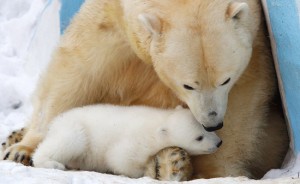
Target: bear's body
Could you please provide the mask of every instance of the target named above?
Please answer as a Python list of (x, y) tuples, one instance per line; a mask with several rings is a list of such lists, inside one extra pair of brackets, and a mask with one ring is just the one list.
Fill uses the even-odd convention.
[(98, 105), (72, 109), (62, 114), (55, 118), (45, 139), (38, 147), (33, 156), (34, 167), (56, 168), (64, 170), (68, 167), (72, 168), (102, 172), (111, 172), (115, 174), (120, 174), (135, 178), (144, 176), (147, 163), (154, 155), (164, 148), (174, 146), (180, 147), (187, 151), (190, 155), (208, 154), (214, 152), (222, 142), (218, 136), (214, 133), (205, 131), (193, 116), (191, 112), (187, 109), (166, 110), (140, 106), (125, 107), (108, 105)]
[(121, 105), (144, 105), (165, 108), (173, 108), (179, 105), (188, 106), (198, 121), (210, 131), (219, 129), (224, 126), (218, 133), (225, 145), (213, 156), (200, 156), (193, 159), (195, 177), (244, 176), (259, 178), (269, 169), (279, 167), (282, 161), (288, 145), (287, 131), (283, 120), (269, 107), (276, 88), (276, 80), (268, 41), (264, 27), (260, 4), (260, 0), (150, 0), (88, 0), (81, 8), (62, 38), (60, 44), (39, 84), (35, 95), (34, 110), (27, 132), (22, 141), (5, 150), (5, 159), (15, 160), (15, 154), (20, 153), (30, 156), (32, 152), (45, 135), (53, 117), (71, 108), (96, 103), (107, 103)]

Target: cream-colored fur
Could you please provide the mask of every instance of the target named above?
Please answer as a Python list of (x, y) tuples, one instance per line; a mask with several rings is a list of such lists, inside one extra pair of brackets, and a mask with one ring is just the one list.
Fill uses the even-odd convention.
[(213, 156), (198, 157), (193, 160), (195, 172), (195, 177), (208, 177), (245, 175), (251, 177), (260, 177), (270, 168), (279, 167), (286, 150), (287, 140), (286, 129), (282, 121), (269, 121), (271, 112), (269, 106), (276, 89), (275, 77), (268, 40), (266, 34), (259, 0), (105, 0), (87, 0), (62, 38), (59, 46), (55, 52), (46, 72), (41, 79), (35, 95), (34, 110), (27, 133), (22, 141), (6, 150), (7, 158), (13, 160), (16, 153), (22, 152), (29, 156), (32, 151), (44, 137), (51, 121), (54, 116), (71, 108), (88, 104), (105, 103), (124, 105), (145, 105), (165, 108), (186, 104), (191, 110), (197, 120), (209, 130), (214, 130), (222, 127), (222, 120), (225, 125), (218, 133), (224, 141), (224, 146)]
[(35, 167), (54, 168), (65, 170), (65, 167), (102, 172), (107, 172), (136, 178), (144, 176), (146, 165), (149, 159), (162, 149), (173, 146), (181, 147), (191, 155), (209, 154), (215, 152), (219, 146), (221, 142), (220, 138), (214, 133), (205, 131), (193, 116), (191, 112), (187, 109), (166, 110), (140, 106), (125, 107), (109, 105), (95, 105), (72, 109), (60, 115), (54, 119), (47, 135), (44, 140), (38, 147), (33, 156), (33, 163)]

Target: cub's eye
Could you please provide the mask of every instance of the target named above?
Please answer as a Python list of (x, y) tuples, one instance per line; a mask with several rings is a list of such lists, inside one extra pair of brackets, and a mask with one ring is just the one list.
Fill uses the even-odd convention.
[(203, 140), (203, 136), (199, 136), (196, 140), (198, 141), (202, 141)]
[(231, 78), (228, 78), (225, 82), (221, 84), (221, 86), (225, 85), (230, 82)]
[(194, 88), (188, 85), (184, 84), (183, 87), (188, 90), (194, 90)]

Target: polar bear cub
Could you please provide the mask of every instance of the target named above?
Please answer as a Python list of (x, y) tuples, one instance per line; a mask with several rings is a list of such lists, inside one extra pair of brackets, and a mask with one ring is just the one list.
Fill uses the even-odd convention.
[(38, 147), (33, 156), (33, 163), (35, 167), (54, 168), (64, 170), (67, 168), (72, 168), (102, 172), (109, 172), (135, 178), (144, 176), (145, 168), (147, 162), (149, 158), (165, 147), (174, 146), (180, 147), (186, 150), (190, 155), (208, 154), (217, 150), (221, 143), (220, 139), (215, 133), (205, 131), (201, 124), (196, 121), (190, 110), (181, 108), (171, 109), (167, 110), (141, 106), (135, 106), (127, 107), (108, 105), (94, 105), (73, 109), (62, 114), (55, 118), (44, 140)]

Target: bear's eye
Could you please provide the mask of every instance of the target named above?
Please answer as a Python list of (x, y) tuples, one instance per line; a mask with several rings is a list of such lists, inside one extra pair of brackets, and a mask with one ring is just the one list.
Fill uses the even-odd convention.
[(225, 82), (221, 84), (221, 86), (225, 85), (230, 82), (231, 78), (228, 78)]
[(183, 87), (188, 90), (194, 90), (194, 88), (188, 85), (184, 84)]
[(199, 138), (198, 136), (196, 140), (198, 141), (202, 141), (203, 140), (203, 136), (199, 136)]

